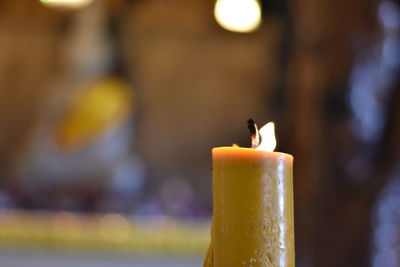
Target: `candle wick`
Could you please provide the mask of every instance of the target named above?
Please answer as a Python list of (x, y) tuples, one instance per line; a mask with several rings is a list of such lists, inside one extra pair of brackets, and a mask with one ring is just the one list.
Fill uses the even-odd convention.
[(250, 118), (247, 122), (249, 131), (250, 131), (251, 136), (251, 140), (252, 148), (256, 148), (260, 145), (261, 141), (261, 136), (260, 136), (258, 128), (256, 124), (253, 119)]

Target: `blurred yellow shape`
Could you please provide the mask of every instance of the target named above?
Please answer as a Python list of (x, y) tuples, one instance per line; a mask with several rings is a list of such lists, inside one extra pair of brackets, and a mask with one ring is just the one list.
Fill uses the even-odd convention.
[[(35, 249), (48, 249), (52, 250), (56, 248), (60, 250), (85, 252), (118, 252), (162, 254), (197, 256), (202, 255), (206, 249), (209, 242), (209, 220), (185, 221), (180, 221), (175, 218), (160, 215), (158, 219), (164, 221), (161, 228), (158, 222), (149, 217), (127, 217), (120, 214), (98, 214), (94, 213), (46, 212), (39, 211), (33, 212), (8, 210), (2, 212), (0, 223), (0, 248)], [(64, 232), (63, 227), (67, 227)]]
[(133, 96), (132, 92), (124, 82), (117, 78), (113, 77), (104, 79), (84, 85), (83, 87), (73, 99), (70, 107), (68, 108), (55, 132), (56, 141), (61, 150), (68, 151), (75, 150), (89, 143), (111, 128), (116, 126), (126, 119), (132, 112), (133, 100)]
[(126, 241), (128, 238), (130, 234), (130, 225), (128, 221), (122, 216), (118, 214), (106, 214), (100, 219), (99, 226), (100, 233), (104, 239), (111, 241), (120, 242)]

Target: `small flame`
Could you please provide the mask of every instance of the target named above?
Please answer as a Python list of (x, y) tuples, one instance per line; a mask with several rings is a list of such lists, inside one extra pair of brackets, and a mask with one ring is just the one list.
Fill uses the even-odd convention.
[(259, 130), (259, 134), (261, 137), (261, 142), (256, 148), (256, 150), (262, 150), (270, 152), (273, 152), (276, 146), (275, 130), (275, 126), (273, 122), (270, 122), (265, 125)]

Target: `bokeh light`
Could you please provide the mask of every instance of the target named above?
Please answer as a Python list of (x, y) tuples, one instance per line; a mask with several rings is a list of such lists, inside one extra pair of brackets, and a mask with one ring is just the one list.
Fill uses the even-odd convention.
[(261, 10), (260, 3), (256, 0), (217, 0), (215, 6), (214, 13), (216, 20), (220, 26), (227, 30), (235, 32), (251, 32), (257, 29), (260, 24), (261, 20)]
[(40, 2), (48, 6), (58, 7), (73, 8), (82, 8), (89, 5), (89, 4), (93, 2), (93, 0), (40, 0)]

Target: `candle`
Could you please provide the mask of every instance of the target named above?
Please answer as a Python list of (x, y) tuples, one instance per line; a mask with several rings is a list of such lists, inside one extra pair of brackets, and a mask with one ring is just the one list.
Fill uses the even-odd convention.
[(258, 131), (254, 122), (250, 119), (249, 124), (252, 134), (252, 148), (243, 148), (235, 146), (229, 147), (220, 147), (212, 149), (213, 165), (213, 202), (212, 241), (205, 262), (205, 266), (223, 267), (252, 266), (294, 267), (294, 236), (293, 213), (292, 167), (293, 157), (290, 155), (273, 151), (276, 144), (274, 134), (274, 126), (271, 122)]

